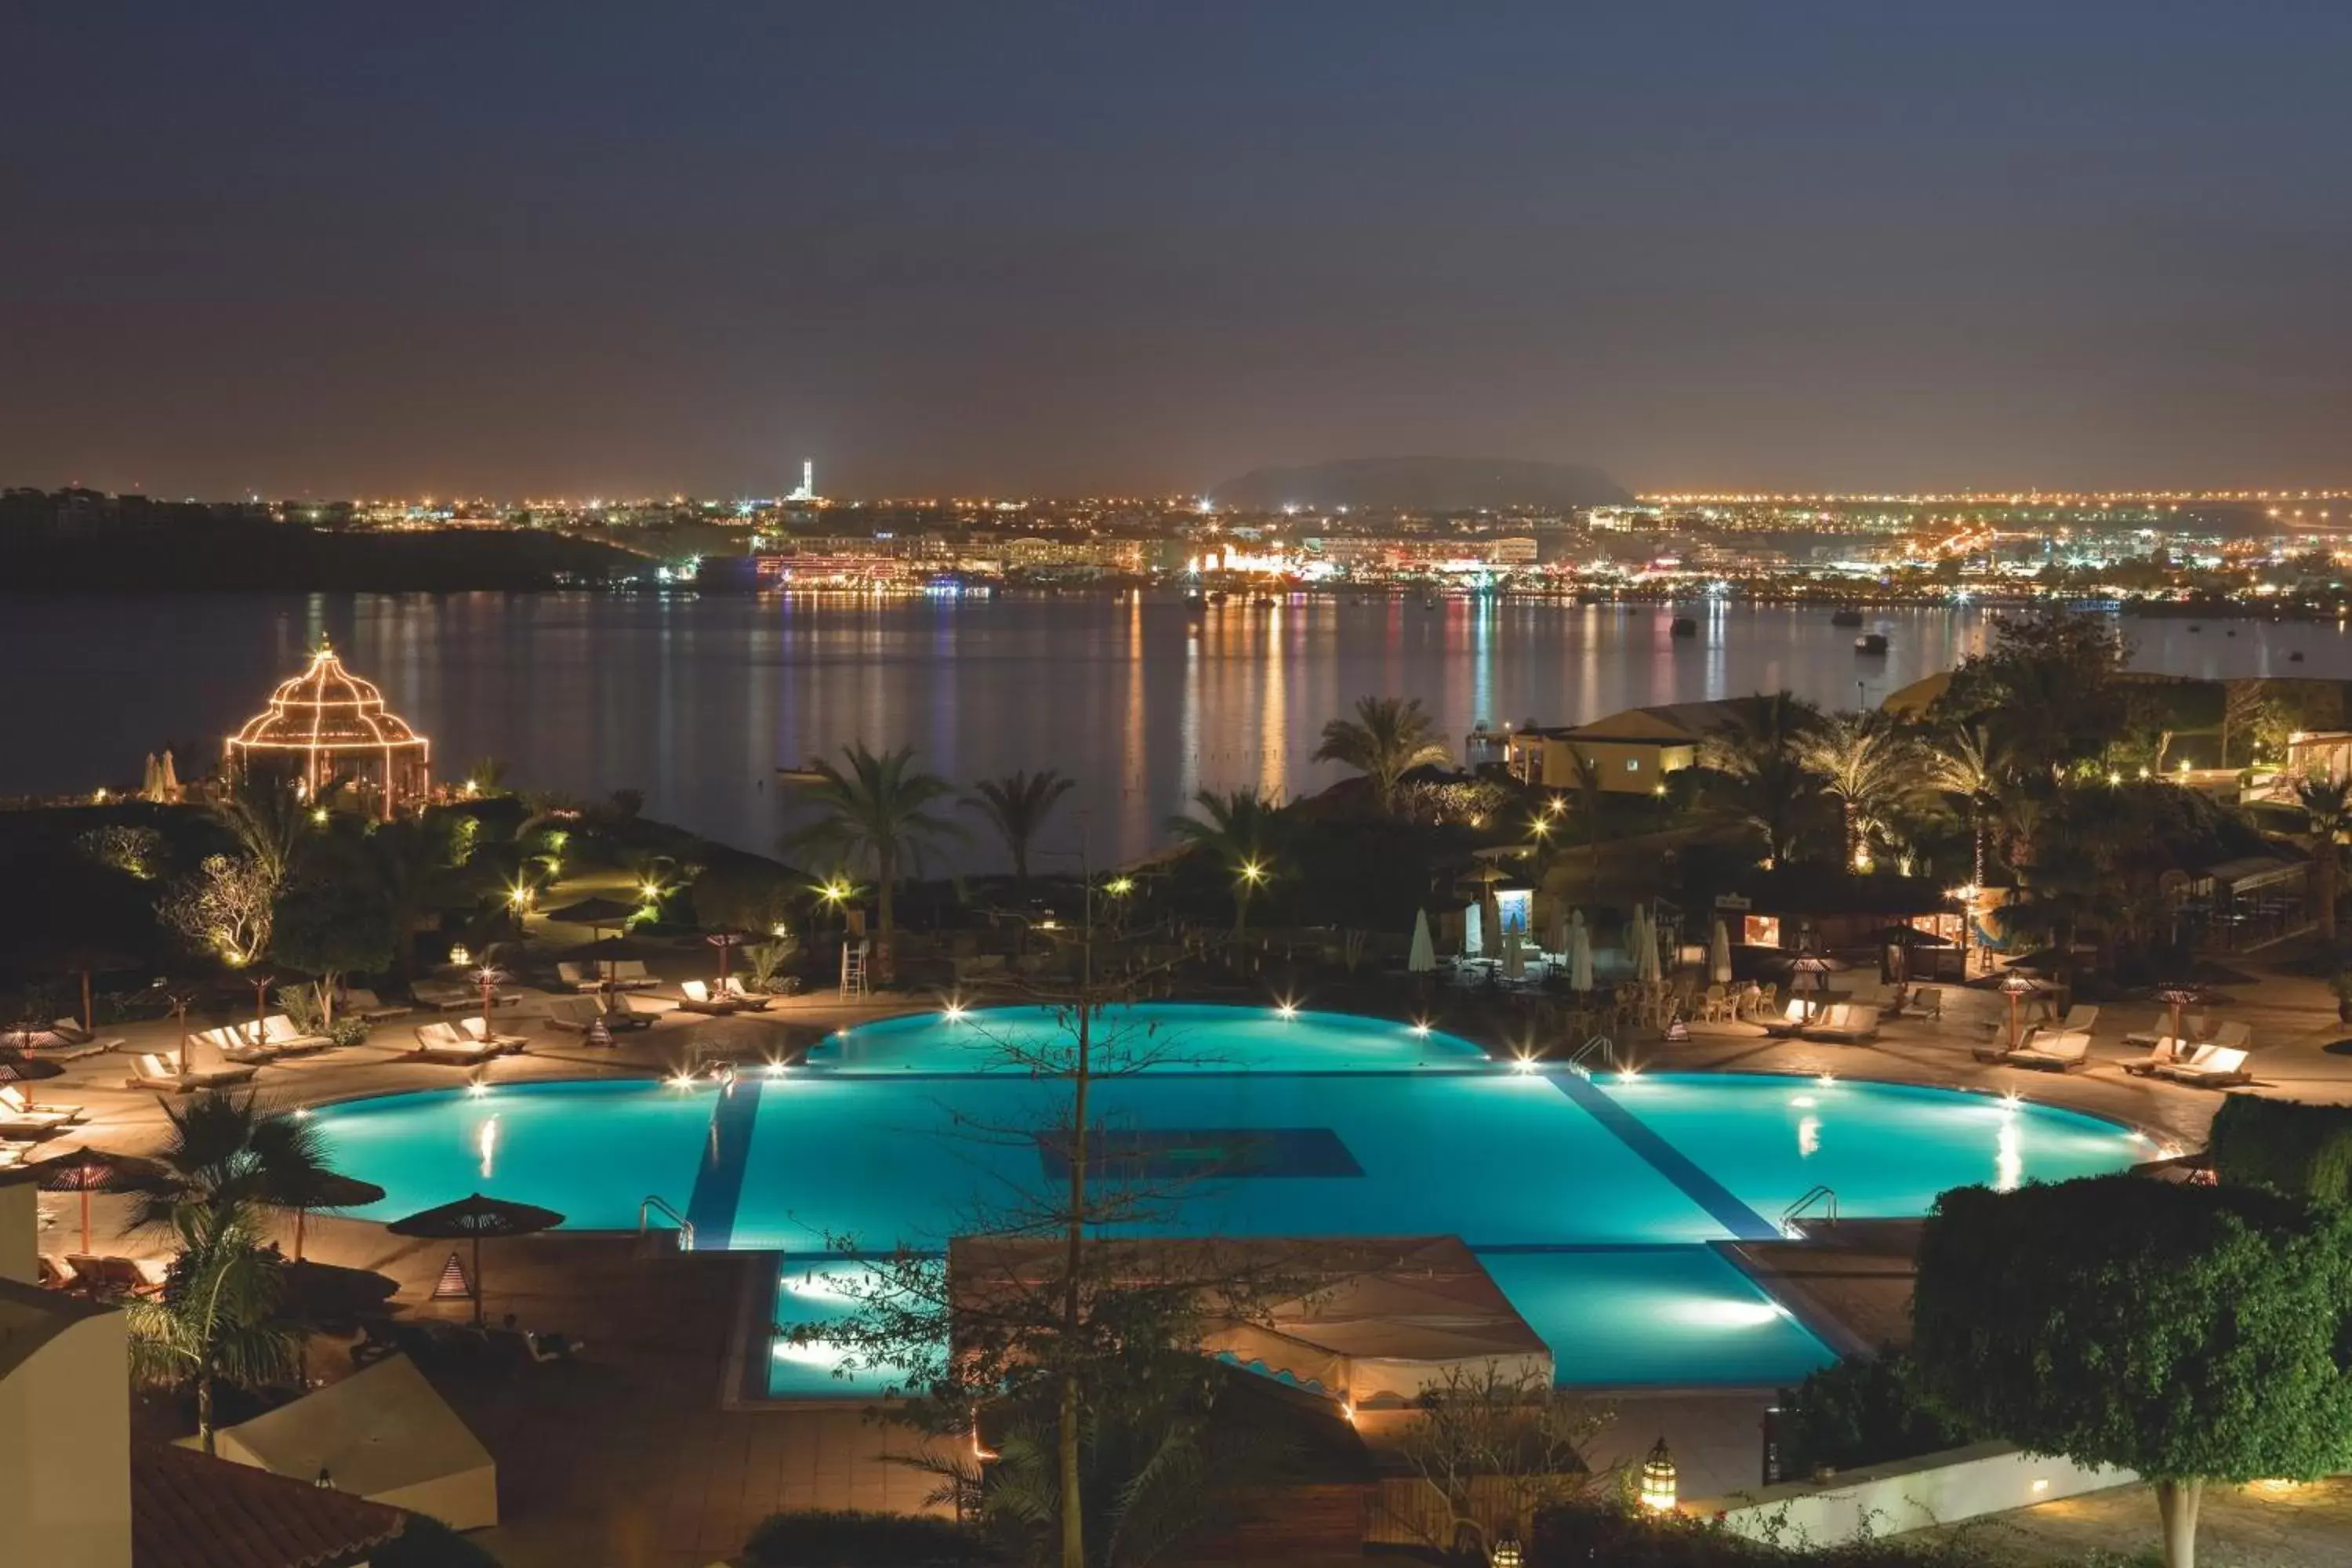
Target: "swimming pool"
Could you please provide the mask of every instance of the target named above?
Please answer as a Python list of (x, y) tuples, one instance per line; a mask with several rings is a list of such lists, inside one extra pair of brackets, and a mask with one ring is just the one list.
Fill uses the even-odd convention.
[[(1919, 1215), (1945, 1187), (2051, 1180), (2116, 1170), (2150, 1156), (2140, 1136), (2095, 1117), (1983, 1095), (1912, 1087), (1745, 1074), (1600, 1076), (1493, 1062), (1462, 1039), (1385, 1020), (1269, 1009), (1152, 1004), (1118, 1011), (1096, 1038), (1097, 1065), (1128, 1071), (1096, 1085), (1097, 1125), (1155, 1175), (1204, 1161), (1212, 1175), (1179, 1184), (1129, 1228), (1149, 1234), (1461, 1236), (1553, 1352), (1559, 1382), (1582, 1386), (1763, 1385), (1788, 1381), (1831, 1359), (1831, 1352), (1709, 1244), (1776, 1236), (1785, 1208), (1817, 1184), (1832, 1188), (1846, 1216)], [(1067, 1087), (1030, 1068), (1065, 1047), (1059, 1021), (1045, 1008), (895, 1018), (831, 1037), (802, 1065), (719, 1086), (603, 1081), (404, 1094), (320, 1109), (315, 1118), (335, 1166), (387, 1189), (364, 1217), (388, 1218), (478, 1191), (556, 1208), (572, 1227), (630, 1229), (646, 1195), (660, 1195), (691, 1219), (698, 1246), (782, 1252), (780, 1321), (818, 1321), (841, 1310), (838, 1249), (940, 1248), (981, 1208), (1055, 1180), (1051, 1153), (1013, 1131), (1046, 1123)], [(777, 1354), (769, 1390), (779, 1398), (856, 1394), (817, 1351)]]

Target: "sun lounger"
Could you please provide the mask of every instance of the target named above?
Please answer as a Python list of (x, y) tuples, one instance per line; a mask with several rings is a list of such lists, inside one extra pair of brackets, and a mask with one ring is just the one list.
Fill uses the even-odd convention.
[(707, 983), (698, 980), (688, 980), (680, 984), (681, 998), (677, 1005), (681, 1010), (700, 1014), (723, 1016), (737, 1012), (737, 1006), (731, 1000), (713, 996)]
[(645, 1005), (625, 993), (615, 993), (611, 996), (605, 1016), (608, 1027), (614, 1030), (651, 1028), (658, 1015)]
[(273, 1060), (278, 1053), (266, 1042), (257, 1042), (253, 1037), (251, 1025), (229, 1025), (196, 1031), (193, 1040), (226, 1061), (252, 1065), (262, 1065)]
[(133, 1058), (134, 1075), (125, 1085), (131, 1089), (163, 1089), (172, 1092), (183, 1092), (195, 1089), (227, 1086), (250, 1080), (256, 1068), (248, 1065), (175, 1071), (168, 1058), (157, 1053), (146, 1053)]
[(2169, 1009), (2158, 1009), (2148, 1030), (2127, 1032), (2123, 1037), (2125, 1045), (2153, 1052), (2159, 1041), (2168, 1038), (2171, 1034), (2171, 1016)]
[[(441, 1011), (480, 1007), (483, 996), (483, 987), (450, 980), (423, 979), (411, 984), (412, 994), (420, 1005)], [(520, 1003), (520, 994), (492, 989), (491, 1006), (511, 1005)]]
[(13, 1169), (24, 1163), (27, 1156), (37, 1149), (37, 1145), (30, 1142), (0, 1140), (0, 1169)]
[(752, 993), (746, 988), (739, 975), (729, 974), (724, 983), (723, 996), (743, 1010), (759, 1011), (767, 1009), (772, 1004), (772, 998), (765, 993)]
[(2211, 1043), (2219, 1047), (2245, 1050), (2251, 1050), (2252, 1043), (2250, 1025), (2241, 1020), (2229, 1020), (2221, 1023), (2211, 1036)]
[(564, 961), (558, 963), (559, 977), (563, 984), (578, 991), (593, 991), (600, 988), (603, 982), (597, 966), (582, 963)]
[(1790, 1039), (1797, 1036), (1810, 1018), (1821, 1016), (1827, 1009), (1811, 1005), (1802, 998), (1793, 996), (1788, 1001), (1784, 1013), (1779, 1017), (1759, 1016), (1758, 1021), (1769, 1036)]
[(562, 1031), (584, 1034), (592, 1026), (601, 1011), (596, 1000), (587, 997), (556, 998), (549, 1006), (544, 1021), (548, 1027)]
[(482, 1016), (475, 1016), (458, 1020), (455, 1027), (467, 1037), (477, 1042), (486, 1044), (501, 1052), (519, 1052), (528, 1048), (528, 1037), (492, 1030)]
[(498, 1048), (485, 1040), (478, 1040), (447, 1021), (437, 1021), (414, 1028), (418, 1048), (413, 1055), (417, 1059), (459, 1065), (469, 1065), (488, 1060), (499, 1054)]
[(79, 1281), (79, 1277), (69, 1262), (61, 1255), (40, 1253), (37, 1259), (38, 1275), (37, 1281), (41, 1288), (55, 1290), (66, 1290), (73, 1289)]
[(1863, 1003), (1837, 1003), (1799, 1032), (1804, 1039), (1853, 1044), (1864, 1043), (1876, 1038), (1880, 1009), (1876, 1005)]
[(2252, 1073), (2247, 1068), (2248, 1051), (2239, 1047), (2214, 1046), (2208, 1050), (2200, 1047), (2200, 1056), (2190, 1061), (2156, 1069), (2158, 1075), (2178, 1082), (2200, 1087), (2216, 1088), (2252, 1082)]
[(2087, 1033), (2073, 1030), (2042, 1031), (2026, 1046), (2003, 1057), (2002, 1061), (2011, 1066), (2061, 1072), (2075, 1070), (2087, 1066), (2091, 1037)]
[(95, 1295), (150, 1294), (162, 1289), (168, 1275), (162, 1261), (114, 1256), (66, 1255), (65, 1262), (73, 1271), (79, 1284)]
[(23, 1106), (21, 1102), (14, 1106), (0, 1106), (0, 1138), (14, 1140), (33, 1140), (53, 1135), (72, 1126), (77, 1115), (64, 1109), (31, 1108)]
[(2194, 1051), (2211, 1052), (2211, 1045), (2193, 1047), (2168, 1035), (2158, 1034), (2145, 1056), (2124, 1060), (2119, 1064), (2127, 1074), (2145, 1077), (2159, 1069), (2187, 1061)]
[(37, 1106), (28, 1100), (22, 1088), (10, 1084), (0, 1086), (0, 1110), (20, 1113), (37, 1110), (43, 1113), (60, 1114), (72, 1123), (86, 1121), (87, 1113), (83, 1107), (43, 1100)]
[(409, 1015), (413, 1010), (409, 1005), (385, 1003), (372, 990), (352, 987), (345, 990), (340, 1005), (344, 1010), (355, 1014), (363, 1020), (372, 1023), (384, 1021)]
[(262, 1041), (270, 1050), (280, 1056), (303, 1054), (331, 1047), (334, 1042), (330, 1035), (305, 1033), (286, 1013), (268, 1016), (262, 1022)]
[(2069, 1007), (2059, 1027), (2069, 1033), (2090, 1033), (2094, 1027), (2100, 1010), (2096, 1005), (2077, 1005)]

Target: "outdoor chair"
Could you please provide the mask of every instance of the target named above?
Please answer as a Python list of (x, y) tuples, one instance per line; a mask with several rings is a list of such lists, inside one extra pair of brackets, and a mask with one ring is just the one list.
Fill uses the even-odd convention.
[(612, 984), (618, 988), (627, 990), (654, 989), (659, 983), (648, 971), (645, 963), (638, 960), (617, 960), (610, 965)]
[(502, 1052), (519, 1052), (527, 1048), (528, 1039), (525, 1036), (494, 1031), (483, 1016), (476, 1016), (459, 1019), (455, 1027), (469, 1039)]
[[(22, 1089), (13, 1084), (0, 1085), (0, 1109), (17, 1113), (30, 1112), (37, 1109), (27, 1100)], [(37, 1108), (40, 1112), (61, 1114), (69, 1121), (79, 1122), (88, 1118), (83, 1107), (44, 1101)]]
[(0, 1108), (0, 1138), (14, 1140), (33, 1140), (51, 1136), (68, 1128), (76, 1118), (65, 1110), (25, 1109), (21, 1104)]
[(409, 1005), (385, 1003), (372, 990), (350, 986), (343, 994), (341, 1005), (346, 1010), (355, 1014), (364, 1021), (372, 1023), (385, 1021), (410, 1014), (413, 1010)]
[(1937, 986), (1922, 986), (1913, 989), (1906, 1010), (1920, 1017), (1940, 1020), (1942, 1014), (1942, 989)]
[(2042, 1070), (2069, 1071), (2088, 1066), (2089, 1034), (2081, 1031), (2063, 1030), (2039, 1032), (2028, 1046), (2006, 1055), (2003, 1060), (2009, 1065)]
[[(2165, 1068), (2179, 1064), (2188, 1059), (2182, 1042), (2168, 1035), (2158, 1034), (2153, 1039), (2147, 1053), (2141, 1057), (2124, 1060), (2119, 1064), (2127, 1075), (2147, 1076)], [(2202, 1048), (2210, 1053), (2210, 1046)]]
[(2251, 1026), (2240, 1020), (2228, 1020), (2221, 1023), (2211, 1037), (2211, 1043), (2218, 1047), (2248, 1050), (2252, 1048)]
[(713, 996), (707, 983), (699, 980), (688, 980), (680, 984), (681, 999), (677, 1002), (677, 1007), (687, 1012), (716, 1016), (730, 1015), (739, 1009), (731, 1000)]
[(551, 1003), (544, 1020), (548, 1027), (566, 1032), (586, 1033), (602, 1011), (594, 999), (586, 997), (557, 998)]
[(1758, 1021), (1769, 1036), (1779, 1038), (1795, 1038), (1810, 1020), (1821, 1015), (1804, 997), (1791, 995), (1786, 1004), (1783, 1013), (1778, 1017), (1759, 1015)]
[(449, 1010), (479, 1005), (481, 992), (478, 988), (446, 980), (419, 979), (411, 984), (412, 994), (419, 1005), (436, 1010)]
[(614, 993), (605, 1007), (605, 1019), (608, 1028), (614, 1030), (651, 1028), (658, 1014), (625, 993)]
[(176, 1071), (167, 1058), (158, 1053), (145, 1053), (133, 1058), (133, 1077), (125, 1083), (131, 1089), (163, 1089), (172, 1092), (183, 1092), (200, 1088), (218, 1087), (247, 1081), (254, 1076), (255, 1068), (249, 1065)]
[(54, 1054), (75, 1058), (119, 1048), (128, 1042), (120, 1037), (104, 1037), (84, 1027), (79, 1019), (71, 1016), (56, 1019), (48, 1028), (72, 1049)]
[(1720, 984), (1709, 984), (1699, 1004), (1699, 1019), (1704, 1022), (1717, 1022), (1725, 1020), (1731, 1016), (1733, 1005), (1725, 986)]
[(1855, 1003), (1833, 1004), (1825, 1016), (1805, 1026), (1801, 1031), (1801, 1038), (1845, 1044), (1867, 1043), (1877, 1037), (1880, 1008), (1875, 1004)]
[(767, 994), (750, 992), (738, 975), (729, 974), (724, 983), (723, 996), (743, 1010), (757, 1011), (766, 1010), (772, 1005), (772, 997)]
[(602, 987), (603, 980), (597, 965), (570, 961), (558, 963), (558, 975), (562, 984), (577, 991), (593, 991)]
[(194, 1032), (194, 1040), (213, 1051), (226, 1061), (254, 1065), (266, 1064), (275, 1058), (277, 1052), (264, 1041), (257, 1041), (247, 1025), (222, 1026)]
[(163, 1265), (147, 1260), (116, 1256), (67, 1255), (65, 1261), (73, 1271), (81, 1288), (95, 1296), (150, 1295), (161, 1290), (165, 1278)]
[(2159, 1008), (2147, 1030), (2128, 1032), (2123, 1037), (2125, 1045), (2146, 1050), (2153, 1050), (2158, 1043), (2169, 1037), (2171, 1034), (2171, 1016), (2169, 1009)]
[(2067, 1032), (2087, 1034), (2093, 1029), (2099, 1012), (2098, 1005), (2078, 1004), (2069, 1007), (2060, 1026)]
[(499, 1053), (487, 1040), (478, 1040), (446, 1020), (416, 1026), (414, 1032), (419, 1048), (413, 1054), (416, 1059), (450, 1064), (467, 1065), (484, 1061)]
[(2188, 1062), (2157, 1069), (2158, 1075), (2179, 1082), (2197, 1087), (2218, 1088), (2252, 1082), (2252, 1075), (2246, 1065), (2249, 1054), (2244, 1048), (2216, 1046), (2208, 1050), (2200, 1047), (2200, 1056)]
[(308, 1033), (296, 1025), (288, 1014), (267, 1016), (262, 1024), (262, 1043), (278, 1055), (300, 1054), (331, 1047), (334, 1042), (329, 1035)]

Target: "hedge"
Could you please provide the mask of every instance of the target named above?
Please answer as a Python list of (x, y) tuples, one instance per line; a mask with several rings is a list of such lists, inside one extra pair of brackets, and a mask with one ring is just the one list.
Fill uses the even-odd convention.
[(798, 1510), (772, 1514), (755, 1527), (745, 1547), (745, 1558), (757, 1568), (971, 1568), (998, 1562), (996, 1554), (967, 1529), (949, 1520), (856, 1510)]
[(2210, 1130), (2209, 1151), (2218, 1178), (2228, 1184), (2265, 1185), (2288, 1194), (2340, 1204), (2352, 1198), (2352, 1107), (2314, 1104), (2244, 1095), (2225, 1096)]

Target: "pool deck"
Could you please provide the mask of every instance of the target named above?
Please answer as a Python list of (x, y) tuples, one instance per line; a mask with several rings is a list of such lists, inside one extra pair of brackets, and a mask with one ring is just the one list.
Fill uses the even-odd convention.
[[(736, 1550), (750, 1524), (782, 1507), (922, 1508), (928, 1479), (882, 1457), (894, 1439), (853, 1408), (721, 1406), (743, 1304), (765, 1271), (754, 1255), (649, 1256), (635, 1238), (560, 1234), (499, 1244), (486, 1253), (490, 1310), (587, 1341), (586, 1361), (488, 1381), (436, 1372), (434, 1378), (499, 1460), (505, 1523), (483, 1539), (512, 1568), (701, 1568)], [(2125, 1076), (2123, 1032), (2146, 1026), (2147, 1007), (2107, 1008), (2097, 1024), (2089, 1069), (2062, 1076), (1975, 1062), (1976, 1016), (2000, 999), (1967, 993), (1944, 1022), (1895, 1021), (1874, 1044), (1848, 1047), (1769, 1039), (1750, 1025), (1696, 1025), (1691, 1042), (1635, 1046), (1631, 1055), (1651, 1070), (1775, 1072), (2000, 1091), (2125, 1121), (2187, 1151), (2201, 1146), (2219, 1094)], [(725, 1032), (750, 1050), (923, 1006), (925, 999), (877, 998), (846, 1005), (825, 994), (782, 1002), (772, 1014), (722, 1021), (677, 1013), (603, 1051), (540, 1026), (547, 998), (534, 993), (499, 1017), (531, 1037), (531, 1049), (481, 1069), (491, 1083), (660, 1076), (675, 1069), (691, 1040)], [(1856, 1226), (1847, 1246), (1812, 1248), (1750, 1242), (1748, 1266), (1864, 1343), (1886, 1340), (1907, 1318), (1908, 1257), (1892, 1227)], [(2213, 1010), (2253, 1026), (2257, 1094), (2352, 1102), (2352, 1058), (2325, 1048), (2348, 1035), (2319, 982), (2268, 974)], [(1627, 1395), (1601, 1458), (1634, 1457), (1663, 1431), (1692, 1479), (1721, 1478), (1726, 1490), (1753, 1483), (1761, 1394)], [(463, 1084), (467, 1070), (402, 1059), (419, 1015), (379, 1026), (376, 1041), (263, 1068), (254, 1086), (270, 1105), (291, 1106)], [(169, 1022), (120, 1027), (125, 1052), (75, 1060), (62, 1077), (34, 1085), (37, 1100), (81, 1103), (91, 1119), (46, 1152), (82, 1143), (132, 1153), (155, 1145), (165, 1131), (160, 1097), (123, 1087), (130, 1052), (172, 1049), (176, 1030)], [(371, 1223), (312, 1219), (308, 1252), (326, 1261), (377, 1269), (400, 1281), (399, 1305), (416, 1317), (457, 1315), (424, 1300), (449, 1245), (396, 1240)], [(45, 1249), (68, 1251), (78, 1215), (69, 1199), (45, 1198)], [(313, 1375), (334, 1377), (350, 1364), (334, 1341), (313, 1345)], [(121, 1200), (98, 1201), (101, 1251)]]

